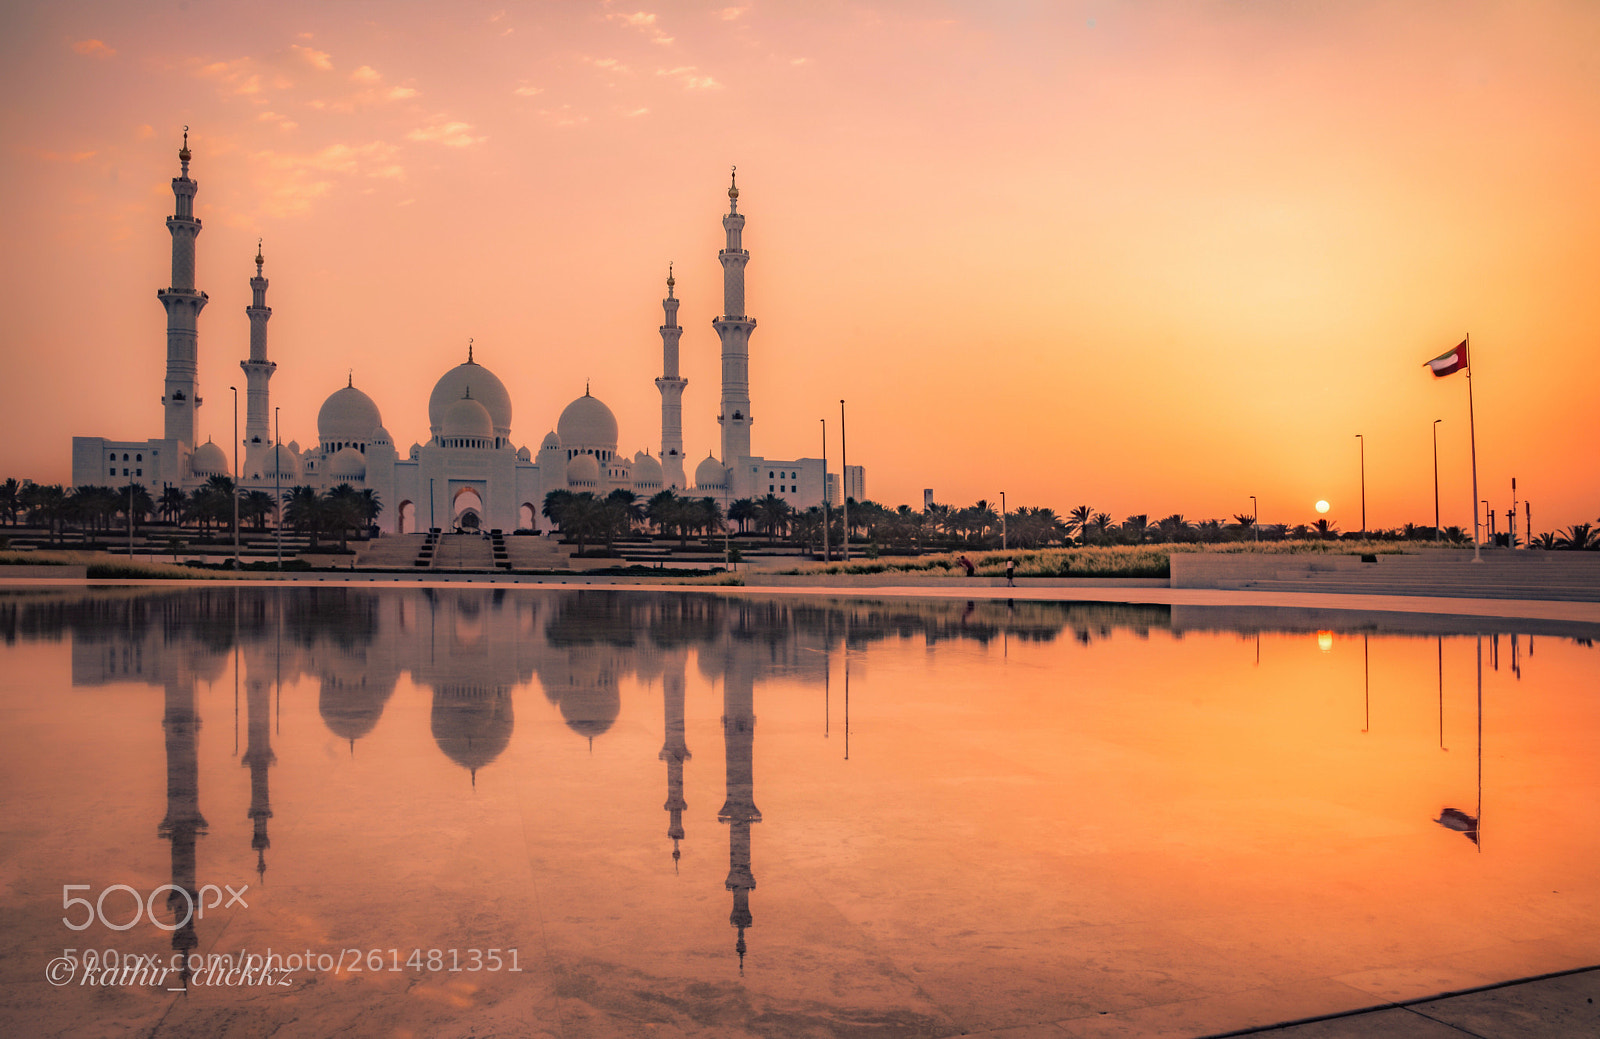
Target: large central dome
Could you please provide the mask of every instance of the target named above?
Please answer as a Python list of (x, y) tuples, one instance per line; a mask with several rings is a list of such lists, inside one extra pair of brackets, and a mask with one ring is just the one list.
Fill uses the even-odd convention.
[(431, 434), (436, 437), (442, 435), (447, 408), (469, 395), (486, 409), (493, 424), (495, 437), (508, 438), (511, 430), (512, 408), (510, 396), (501, 381), (491, 371), (471, 360), (470, 351), (468, 360), (446, 372), (435, 385), (429, 398), (429, 418)]

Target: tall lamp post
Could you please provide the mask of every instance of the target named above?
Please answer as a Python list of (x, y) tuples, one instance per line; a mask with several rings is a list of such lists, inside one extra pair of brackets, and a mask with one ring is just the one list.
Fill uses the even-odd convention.
[(1441, 526), (1438, 470), (1437, 427), (1443, 419), (1435, 419), (1432, 424), (1434, 481), (1436, 543), (1442, 540)]
[(841, 495), (843, 535), (842, 550), (842, 560), (847, 563), (849, 559), (848, 489), (848, 474), (845, 417), (845, 400), (841, 398)]
[(1254, 529), (1254, 539), (1259, 545), (1259, 507), (1256, 495), (1250, 495), (1252, 502), (1252, 526)]
[(822, 430), (822, 458), (823, 462), (822, 485), (822, 495), (824, 515), (823, 536), (823, 548), (824, 562), (832, 561), (829, 543), (830, 510), (826, 489), (826, 478), (828, 474), (827, 464), (826, 431), (826, 419), (820, 419)]
[(232, 448), (233, 468), (232, 504), (233, 508), (234, 559), (234, 569), (238, 569), (240, 564), (239, 499), (238, 485), (240, 474), (239, 464), (238, 411), (237, 387), (230, 386), (233, 396), (233, 444)]
[(1002, 551), (1007, 551), (1006, 492), (1001, 491), (1002, 505), (1001, 513), (1002, 527)]
[(281, 491), (281, 428), (279, 424), (279, 407), (274, 406), (274, 438), (275, 442), (273, 457), (274, 481), (274, 498), (276, 513), (275, 521), (276, 567), (280, 572), (282, 567), (282, 545), (281, 532), (283, 515)]
[(1366, 514), (1365, 480), (1364, 467), (1364, 436), (1356, 433), (1356, 437), (1360, 443), (1361, 505), (1361, 533), (1365, 537), (1367, 527)]

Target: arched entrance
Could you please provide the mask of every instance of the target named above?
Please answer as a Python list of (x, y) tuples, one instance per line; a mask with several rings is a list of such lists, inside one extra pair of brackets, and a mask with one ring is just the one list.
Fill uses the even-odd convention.
[(519, 509), (519, 529), (532, 530), (537, 528), (537, 520), (538, 512), (531, 503), (523, 502)]
[(412, 501), (407, 500), (400, 503), (397, 512), (397, 534), (416, 533), (415, 522), (415, 506)]
[(477, 531), (483, 528), (484, 508), (482, 498), (476, 490), (470, 487), (462, 487), (455, 492), (452, 503), (453, 526), (468, 531)]

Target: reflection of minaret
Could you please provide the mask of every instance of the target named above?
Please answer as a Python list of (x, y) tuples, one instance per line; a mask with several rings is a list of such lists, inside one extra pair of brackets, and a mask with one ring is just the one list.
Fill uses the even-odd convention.
[(196, 881), (196, 839), (206, 832), (207, 823), (198, 809), (198, 731), (200, 727), (193, 678), (186, 674), (177, 674), (167, 679), (163, 723), (167, 763), (167, 814), (159, 826), (158, 836), (171, 842), (171, 877), (167, 905), (174, 921), (184, 921), (172, 934), (172, 950), (186, 954), (181, 976), (186, 986), (188, 978), (187, 954), (198, 945), (193, 916), (199, 897)]
[(681, 491), (686, 487), (683, 459), (682, 418), (682, 396), (688, 380), (680, 376), (679, 359), (679, 342), (682, 332), (677, 322), (678, 301), (673, 292), (675, 282), (669, 265), (668, 294), (663, 301), (665, 323), (660, 329), (663, 345), (663, 375), (655, 380), (662, 397), (662, 426), (660, 456), (666, 489)]
[(265, 866), (264, 852), (270, 845), (267, 820), (272, 817), (269, 794), (268, 769), (277, 762), (270, 740), (270, 687), (264, 678), (253, 675), (247, 684), (247, 749), (240, 763), (251, 769), (251, 800), (248, 816), (254, 823), (251, 847), (258, 852), (257, 877), (264, 879)]
[(172, 239), (171, 285), (157, 293), (167, 312), (167, 362), (163, 402), (165, 413), (164, 439), (181, 441), (190, 449), (196, 444), (196, 416), (199, 405), (197, 367), (197, 317), (208, 301), (206, 294), (195, 289), (195, 241), (201, 230), (201, 221), (194, 216), (194, 200), (198, 184), (188, 176), (190, 156), (185, 126), (184, 144), (180, 152), (181, 174), (171, 182), (176, 201), (175, 214), (166, 220)]
[(687, 807), (684, 797), (683, 764), (692, 756), (686, 747), (685, 730), (685, 684), (684, 661), (681, 656), (669, 663), (663, 675), (665, 714), (665, 740), (659, 758), (667, 762), (667, 799), (663, 807), (670, 815), (668, 835), (673, 841), (673, 858), (676, 865), (680, 857), (679, 841), (685, 836), (681, 815)]
[(753, 711), (753, 664), (737, 653), (730, 660), (724, 675), (724, 711), (723, 718), (726, 764), (726, 800), (718, 814), (719, 821), (730, 823), (730, 867), (725, 887), (734, 893), (730, 924), (738, 929), (736, 947), (742, 972), (746, 945), (743, 932), (754, 923), (749, 907), (749, 893), (756, 885), (751, 866), (751, 824), (762, 821), (753, 799), (753, 733), (755, 722)]

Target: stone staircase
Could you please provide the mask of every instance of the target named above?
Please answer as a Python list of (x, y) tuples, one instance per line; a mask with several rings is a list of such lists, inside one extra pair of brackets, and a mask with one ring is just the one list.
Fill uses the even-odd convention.
[(514, 536), (504, 538), (508, 568), (516, 570), (561, 570), (570, 569), (570, 557), (574, 547), (561, 545), (556, 537)]
[(488, 537), (474, 534), (443, 534), (438, 536), (432, 555), (431, 565), (434, 570), (493, 570), (495, 566), (492, 544)]
[(1236, 556), (1230, 561), (1220, 553), (1187, 563), (1181, 554), (1174, 554), (1172, 587), (1208, 587), (1246, 590), (1346, 594), (1410, 595), (1469, 598), (1600, 602), (1600, 553), (1486, 549), (1481, 562), (1473, 563), (1471, 551), (1439, 551), (1400, 555), (1378, 555), (1365, 560), (1356, 556)]
[(426, 534), (404, 534), (400, 535), (388, 535), (375, 539), (358, 549), (356, 564), (357, 568), (385, 569), (408, 569), (412, 567), (426, 539)]

